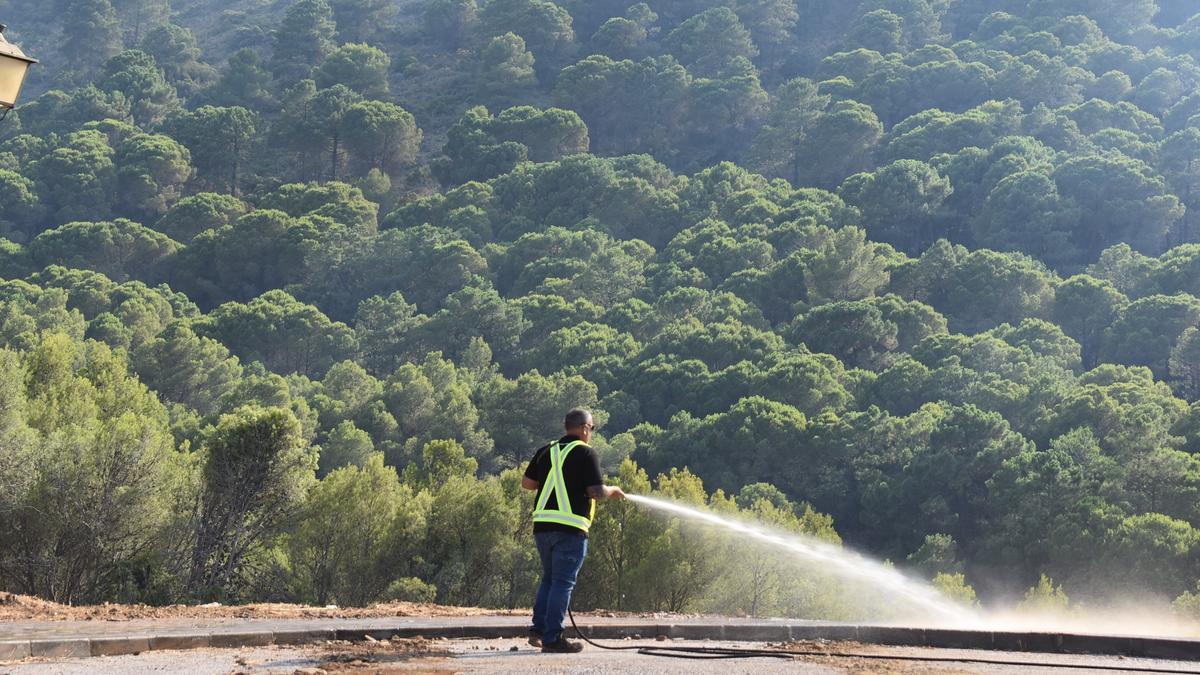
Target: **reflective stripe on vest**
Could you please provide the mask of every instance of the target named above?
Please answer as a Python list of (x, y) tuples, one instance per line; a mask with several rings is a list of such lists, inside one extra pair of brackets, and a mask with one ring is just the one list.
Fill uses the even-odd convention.
[[(563, 466), (567, 456), (575, 447), (585, 444), (581, 441), (573, 441), (562, 449), (557, 441), (548, 448), (551, 466), (548, 476), (539, 493), (532, 519), (534, 523), (552, 523), (566, 525), (580, 529), (586, 533), (589, 529), (595, 513), (595, 501), (590, 499), (591, 505), (589, 517), (585, 517), (575, 514), (572, 509), (563, 474)], [(551, 493), (555, 496), (556, 508), (552, 509), (547, 507)]]

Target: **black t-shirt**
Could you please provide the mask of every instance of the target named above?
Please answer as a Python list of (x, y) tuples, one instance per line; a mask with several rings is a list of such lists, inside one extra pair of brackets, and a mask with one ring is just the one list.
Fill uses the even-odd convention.
[[(587, 494), (587, 487), (603, 485), (598, 456), (594, 449), (587, 445), (577, 445), (567, 456), (562, 469), (571, 510), (575, 514), (587, 518), (591, 515), (592, 501)], [(524, 475), (544, 487), (547, 482), (551, 466), (549, 444), (537, 450), (527, 468)], [(546, 523), (536, 522), (534, 526), (534, 532), (560, 531), (578, 533), (579, 529), (571, 526), (557, 523)], [(562, 449), (572, 442), (581, 440), (577, 436), (568, 435), (557, 441)], [(557, 508), (556, 500), (558, 496), (557, 491), (547, 501), (547, 508)], [(541, 490), (536, 493), (535, 499), (540, 498)]]

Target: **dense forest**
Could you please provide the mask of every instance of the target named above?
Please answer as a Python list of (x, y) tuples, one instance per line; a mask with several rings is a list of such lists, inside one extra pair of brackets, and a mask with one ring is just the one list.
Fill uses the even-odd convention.
[[(351, 605), (395, 598), (516, 607), (530, 603), (537, 572), (520, 472), (534, 448), (559, 434), (563, 412), (578, 404), (596, 409), (604, 465), (614, 483), (802, 531), (886, 558), (969, 600), (1034, 592), (1087, 605), (1121, 593), (1200, 607), (1200, 13), (1187, 0), (81, 0), (0, 0), (8, 37), (38, 59), (18, 109), (0, 125), (0, 588), (68, 602), (268, 599)], [(838, 617), (855, 610), (824, 581), (619, 503), (602, 506), (578, 597), (587, 606)]]

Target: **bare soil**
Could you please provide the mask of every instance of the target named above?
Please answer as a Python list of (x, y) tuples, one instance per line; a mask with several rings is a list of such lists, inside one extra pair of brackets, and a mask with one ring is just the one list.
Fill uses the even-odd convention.
[[(966, 673), (970, 672), (953, 663), (926, 663), (872, 659), (872, 655), (885, 655), (896, 652), (896, 648), (860, 643), (856, 641), (833, 641), (821, 639), (817, 640), (802, 640), (771, 644), (767, 646), (785, 651), (808, 652), (813, 654), (797, 658), (807, 663), (823, 665), (850, 675), (888, 673), (922, 673), (927, 672), (950, 673)], [(833, 656), (833, 654), (849, 654), (862, 655), (857, 657)]]
[(449, 658), (453, 656), (445, 641), (431, 641), (423, 638), (407, 639), (394, 638), (388, 641), (370, 641), (359, 643), (337, 641), (327, 642), (320, 658), (321, 664), (319, 669), (327, 673), (345, 672), (366, 673), (378, 673), (397, 672), (399, 663), (417, 658), (435, 667), (420, 672), (439, 673), (454, 673), (454, 669), (441, 670), (435, 666), (439, 663), (437, 657)]
[(525, 610), (501, 610), (465, 607), (452, 607), (425, 603), (395, 602), (378, 604), (363, 608), (317, 607), (280, 603), (265, 603), (230, 606), (216, 604), (155, 606), (136, 604), (108, 604), (89, 606), (76, 606), (64, 605), (29, 596), (0, 592), (0, 622), (31, 621), (118, 621), (144, 619), (203, 619), (226, 618), (261, 619), (297, 619), (336, 618), (351, 619), (397, 617), (458, 617), (525, 614)]

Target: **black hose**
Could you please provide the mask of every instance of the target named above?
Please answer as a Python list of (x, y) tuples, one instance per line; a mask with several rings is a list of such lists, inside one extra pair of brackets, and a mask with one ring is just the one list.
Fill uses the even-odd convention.
[(597, 643), (593, 641), (581, 631), (575, 621), (572, 610), (568, 606), (568, 614), (573, 628), (581, 640), (597, 648), (607, 650), (639, 650), (643, 648), (639, 646), (610, 646)]
[(965, 663), (985, 665), (1038, 667), (1123, 672), (1156, 673), (1176, 675), (1200, 675), (1198, 670), (1164, 669), (1127, 665), (1119, 666), (1096, 664), (1054, 663), (992, 659), (969, 657), (930, 656), (891, 654), (876, 654), (845, 652), (828, 652), (816, 650), (799, 650), (717, 647), (678, 647), (674, 646), (650, 647), (632, 645), (626, 646), (615, 646), (599, 644), (583, 633), (577, 625), (572, 612), (568, 609), (571, 625), (581, 640), (597, 648), (607, 650), (636, 650), (639, 654), (661, 657), (691, 659), (781, 658), (790, 660), (799, 657), (851, 658), (896, 661)]

